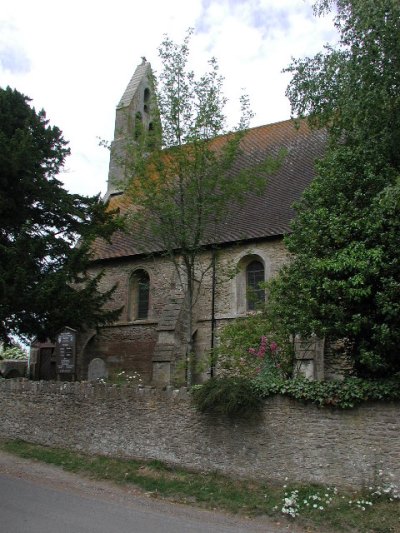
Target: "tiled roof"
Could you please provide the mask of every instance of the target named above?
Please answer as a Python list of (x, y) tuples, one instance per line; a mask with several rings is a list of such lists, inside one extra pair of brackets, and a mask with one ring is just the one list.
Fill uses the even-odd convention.
[[(294, 215), (292, 204), (300, 198), (302, 192), (314, 176), (314, 163), (323, 153), (327, 137), (322, 131), (310, 130), (304, 121), (297, 128), (291, 120), (250, 129), (242, 141), (242, 155), (235, 166), (237, 170), (252, 166), (258, 162), (262, 162), (266, 157), (277, 154), (283, 147), (286, 151), (286, 156), (282, 165), (276, 173), (266, 177), (267, 185), (264, 193), (260, 195), (249, 192), (244, 203), (240, 205), (231, 205), (226, 219), (220, 226), (214, 244), (222, 244), (266, 238), (278, 237), (290, 232), (290, 222)], [(96, 241), (94, 249), (94, 258), (98, 260), (133, 256), (138, 254), (161, 251), (151, 239), (146, 250), (137, 247), (134, 235), (121, 232), (117, 232), (110, 243), (100, 240)], [(110, 208), (120, 208), (122, 213), (129, 208), (129, 199), (123, 194), (110, 198)]]

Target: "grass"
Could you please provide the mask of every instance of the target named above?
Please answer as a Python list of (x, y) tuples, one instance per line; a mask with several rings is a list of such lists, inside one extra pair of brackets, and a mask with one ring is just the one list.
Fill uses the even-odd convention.
[[(151, 495), (167, 498), (176, 502), (188, 503), (210, 509), (217, 509), (249, 516), (267, 515), (278, 521), (294, 521), (310, 532), (395, 533), (400, 531), (400, 499), (393, 498), (393, 494), (371, 494), (377, 489), (369, 490), (363, 493), (339, 492), (334, 488), (311, 485), (307, 486), (279, 486), (243, 480), (237, 480), (215, 473), (194, 473), (178, 467), (170, 467), (157, 460), (147, 462), (112, 458), (75, 452), (57, 448), (52, 448), (20, 441), (0, 441), (0, 449), (25, 458), (33, 459), (62, 467), (66, 471), (86, 475), (99, 480), (107, 480), (120, 484), (133, 484)], [(288, 512), (282, 514), (282, 508)]]

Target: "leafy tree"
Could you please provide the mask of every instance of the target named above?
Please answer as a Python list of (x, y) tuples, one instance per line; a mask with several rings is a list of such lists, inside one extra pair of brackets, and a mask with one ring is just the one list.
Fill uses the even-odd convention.
[(400, 370), (399, 344), (400, 338), (400, 186), (399, 181), (400, 147), (400, 5), (397, 0), (326, 0), (316, 4), (317, 13), (336, 7), (335, 24), (341, 40), (336, 48), (328, 47), (314, 57), (294, 61), (288, 69), (294, 75), (287, 92), (295, 115), (306, 116), (314, 127), (327, 129), (329, 137), (327, 154), (317, 165), (317, 176), (296, 207), (297, 213), (287, 245), (294, 258), (271, 288), (271, 306), (290, 332), (305, 335), (315, 334), (332, 339), (347, 338), (358, 375), (386, 376)]
[[(205, 274), (211, 267), (211, 261), (206, 259), (203, 252), (206, 246), (215, 243), (219, 225), (223, 220), (231, 203), (243, 200), (248, 190), (262, 190), (266, 184), (265, 175), (277, 166), (277, 161), (268, 160), (256, 169), (243, 171), (235, 170), (235, 164), (240, 153), (240, 144), (252, 115), (247, 97), (241, 97), (241, 118), (235, 130), (223, 137), (226, 125), (224, 110), (226, 99), (223, 95), (223, 79), (219, 73), (216, 59), (209, 60), (209, 71), (197, 79), (188, 66), (190, 31), (180, 46), (166, 36), (159, 48), (163, 69), (155, 81), (156, 97), (151, 109), (158, 111), (153, 120), (153, 131), (137, 133), (130, 148), (128, 167), (132, 177), (128, 190), (136, 209), (132, 216), (132, 226), (138, 239), (142, 236), (144, 250), (150, 236), (168, 256), (174, 264), (187, 300), (187, 347), (188, 356), (192, 351), (193, 309)], [(158, 146), (154, 140), (162, 138)]]
[(110, 296), (110, 292), (102, 293), (98, 291), (101, 274), (90, 278), (86, 272), (90, 257), (90, 244), (96, 236), (108, 238), (114, 230), (117, 222), (98, 197), (87, 197), (68, 193), (56, 177), (61, 170), (69, 150), (60, 130), (49, 125), (44, 111), (37, 112), (29, 104), (29, 99), (14, 89), (0, 89), (0, 340), (9, 343), (11, 335), (18, 335), (24, 338), (53, 336), (57, 330), (66, 325), (77, 328), (83, 324), (90, 326), (116, 318), (116, 313), (102, 310), (102, 306)]
[(18, 343), (14, 343), (14, 345), (9, 347), (4, 347), (4, 345), (0, 344), (0, 360), (13, 359), (19, 359), (23, 360), (28, 359), (28, 354), (27, 350)]

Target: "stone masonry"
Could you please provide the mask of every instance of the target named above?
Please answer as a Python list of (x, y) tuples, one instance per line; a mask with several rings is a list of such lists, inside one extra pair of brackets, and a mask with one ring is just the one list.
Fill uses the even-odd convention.
[(261, 414), (252, 418), (231, 419), (200, 414), (195, 410), (185, 389), (162, 391), (150, 388), (138, 389), (86, 383), (33, 382), (14, 380), (5, 380), (0, 383), (0, 399), (2, 411), (0, 422), (0, 434), (3, 439), (21, 439), (30, 442), (82, 451), (92, 454), (100, 454), (148, 460), (154, 459), (201, 471), (216, 471), (243, 478), (284, 482), (286, 477), (292, 482), (302, 482), (362, 488), (390, 482), (400, 487), (400, 403), (370, 403), (348, 411), (318, 408), (280, 397), (268, 399)]
[[(265, 188), (264, 192), (249, 190), (243, 203), (232, 202), (226, 206), (226, 216), (204, 242), (205, 250), (200, 262), (199, 269), (210, 265), (212, 250), (216, 251), (216, 286), (209, 268), (203, 268), (198, 277), (204, 279), (195, 305), (192, 325), (192, 338), (189, 343), (187, 302), (176, 272), (157, 239), (152, 238), (142, 227), (146, 240), (138, 239), (134, 232), (116, 232), (109, 243), (98, 239), (93, 245), (93, 273), (104, 270), (103, 289), (107, 290), (116, 285), (114, 299), (109, 305), (122, 309), (119, 320), (114, 324), (91, 331), (80, 329), (78, 337), (76, 380), (88, 379), (91, 361), (105, 364), (104, 374), (110, 375), (121, 370), (139, 372), (144, 383), (160, 386), (177, 386), (185, 382), (185, 373), (196, 382), (203, 382), (209, 375), (208, 356), (212, 343), (212, 335), (230, 320), (245, 316), (249, 309), (246, 270), (252, 262), (263, 265), (265, 281), (271, 278), (290, 257), (283, 244), (283, 238), (290, 230), (290, 220), (294, 217), (293, 205), (314, 176), (314, 161), (323, 154), (326, 139), (325, 132), (310, 130), (305, 122), (294, 125), (291, 120), (249, 129), (241, 142), (241, 149), (230, 171), (234, 173), (250, 169), (257, 163), (265, 162), (269, 158), (285, 154), (281, 165), (272, 173), (265, 172)], [(151, 132), (157, 142), (159, 117), (154, 95), (153, 77), (150, 64), (144, 58), (137, 67), (116, 109), (115, 133), (111, 147), (107, 194), (111, 209), (117, 209), (128, 215), (133, 206), (129, 197), (124, 191), (132, 170), (132, 152), (130, 148), (144, 131)], [(312, 360), (304, 359), (303, 366), (307, 365), (307, 376), (320, 379), (321, 373)], [(194, 356), (199, 364), (192, 367), (198, 369), (194, 376), (186, 361)], [(222, 135), (215, 143), (225, 142)], [(142, 312), (138, 312), (140, 301)]]
[[(93, 332), (90, 340), (85, 343), (81, 341), (78, 356), (78, 379), (87, 379), (90, 361), (96, 358), (103, 358), (109, 372), (120, 370), (134, 370), (140, 373), (144, 383), (159, 385), (183, 382), (179, 368), (179, 362), (184, 360), (183, 346), (185, 308), (182, 288), (177, 278), (174, 267), (168, 258), (155, 256), (150, 258), (137, 257), (126, 260), (116, 260), (104, 266), (105, 275), (102, 281), (101, 290), (109, 290), (113, 285), (117, 285), (113, 300), (109, 305), (122, 310), (119, 320), (112, 325), (100, 328), (98, 332)], [(245, 316), (246, 285), (242, 265), (243, 261), (256, 257), (262, 260), (265, 267), (266, 280), (271, 278), (288, 259), (288, 254), (280, 238), (259, 243), (241, 244), (217, 251), (216, 269), (215, 310), (216, 329), (233, 319)], [(211, 252), (204, 252), (201, 262), (204, 271), (208, 269), (202, 284), (195, 311), (195, 338), (194, 347), (196, 359), (206, 361), (211, 345), (212, 277), (210, 268)], [(129, 320), (129, 281), (133, 272), (139, 269), (145, 269), (150, 278), (150, 293), (149, 316), (144, 320)], [(196, 377), (199, 382), (207, 378), (207, 363), (204, 372)]]

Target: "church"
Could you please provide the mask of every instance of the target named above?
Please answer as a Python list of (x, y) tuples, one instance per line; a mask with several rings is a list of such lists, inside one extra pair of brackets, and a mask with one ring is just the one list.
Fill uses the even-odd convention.
[[(249, 129), (242, 140), (242, 151), (236, 171), (250, 167), (252, 162), (276, 155), (284, 148), (286, 155), (279, 169), (265, 178), (267, 183), (263, 194), (250, 191), (241, 205), (232, 205), (213, 240), (206, 245), (202, 254), (212, 267), (204, 278), (193, 312), (192, 354), (195, 360), (205, 362), (194, 377), (193, 382), (203, 382), (213, 371), (208, 362), (208, 354), (217, 341), (219, 330), (228, 322), (254, 312), (254, 300), (248, 297), (250, 292), (257, 292), (259, 283), (273, 277), (290, 258), (282, 240), (290, 230), (290, 222), (294, 215), (293, 205), (313, 178), (315, 161), (323, 154), (326, 138), (323, 132), (309, 129), (306, 123), (296, 124), (290, 120)], [(118, 321), (97, 330), (78, 332), (76, 360), (76, 377), (80, 380), (92, 380), (124, 370), (139, 373), (144, 384), (157, 386), (182, 385), (185, 380), (187, 314), (185, 304), (185, 296), (172, 263), (151, 241), (145, 251), (137, 246), (134, 235), (127, 232), (117, 232), (110, 243), (96, 240), (93, 252), (93, 272), (104, 271), (102, 286), (103, 291), (117, 285), (110, 305), (122, 309)], [(141, 121), (143, 128), (152, 129), (150, 107), (152, 98), (151, 65), (144, 59), (137, 67), (116, 109), (115, 134), (111, 147), (107, 197), (111, 209), (118, 208), (122, 214), (129, 209), (129, 200), (121, 185), (123, 178), (120, 161), (123, 157), (124, 143), (128, 123)], [(309, 377), (322, 380), (324, 370), (311, 355), (306, 365)]]

